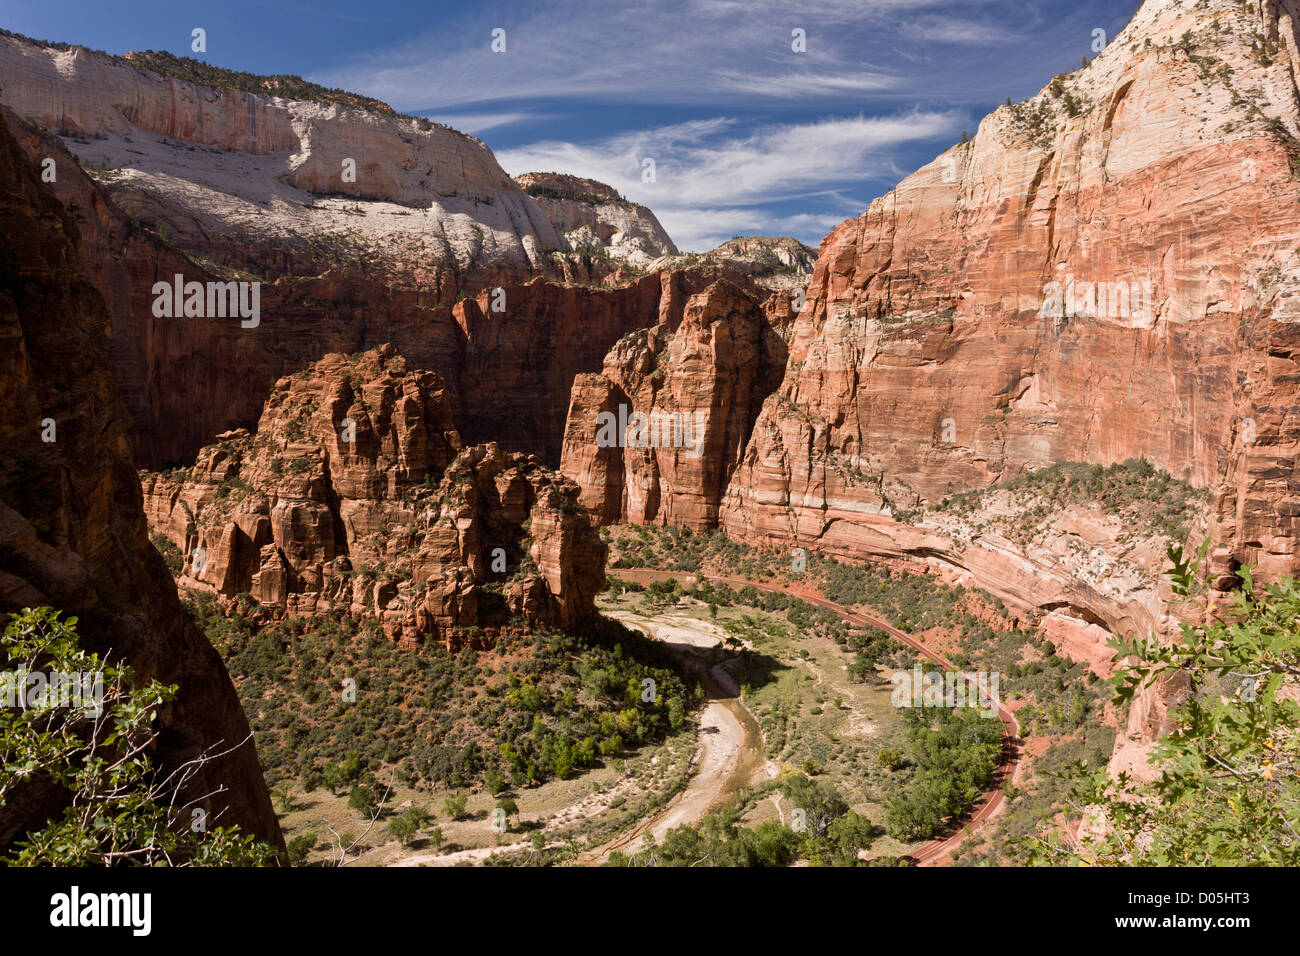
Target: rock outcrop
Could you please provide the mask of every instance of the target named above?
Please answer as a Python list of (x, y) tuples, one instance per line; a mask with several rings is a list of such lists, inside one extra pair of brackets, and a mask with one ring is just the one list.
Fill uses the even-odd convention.
[(515, 177), (515, 181), (533, 198), (573, 252), (590, 254), (598, 252), (631, 265), (645, 267), (661, 257), (678, 253), (676, 247), (651, 210), (642, 205), (627, 201), (613, 188), (597, 181), (558, 173), (526, 173)]
[(594, 613), (594, 596), (603, 587), (605, 548), (577, 502), (577, 486), (547, 470), (536, 457), (505, 453), (496, 443), (462, 448), (443, 381), (435, 372), (413, 369), (390, 344), (356, 355), (330, 354), (304, 371), (280, 380), (266, 404), (255, 435), (245, 430), (226, 433), (201, 453), (195, 467), (174, 474), (142, 474), (147, 512), (154, 530), (167, 536), (185, 554), (184, 576), (229, 598), (245, 592), (270, 612), (294, 615), (343, 614), (380, 621), (388, 636), (409, 644), (432, 638), (452, 647), (472, 639), (471, 629), (502, 626), (515, 614), (539, 623), (567, 627)]
[(299, 100), (204, 85), (142, 69), (129, 60), (74, 46), (60, 50), (0, 35), (0, 81), (5, 106), (68, 139), (80, 159), (113, 170), (114, 189), (150, 211), (180, 244), (196, 243), (210, 255), (251, 242), (285, 244), (310, 233), (322, 241), (373, 246), (375, 255), (531, 270), (563, 244), (547, 217), (503, 171), (484, 142), (430, 121), (331, 102)]
[(751, 277), (761, 285), (773, 288), (792, 288), (806, 284), (815, 266), (818, 251), (791, 237), (738, 237), (726, 242), (704, 255), (709, 260), (727, 264)]
[(606, 356), (603, 373), (580, 375), (575, 378), (560, 470), (582, 486), (581, 502), (602, 520), (677, 525), (699, 530), (716, 527), (721, 496), (744, 450), (763, 399), (778, 385), (785, 366), (785, 344), (754, 297), (723, 279), (688, 299), (681, 320), (667, 322), (624, 336)]
[(1293, 71), (1297, 48), (1294, 2), (1250, 5), (1149, 0), (1097, 60), (1023, 104), (1001, 108), (981, 123), (978, 135), (914, 174), (824, 241), (803, 312), (795, 319), (786, 381), (766, 405), (723, 507), (727, 532), (748, 538), (849, 544), (864, 524), (888, 524), (899, 512), (1058, 461), (1116, 462), (1140, 456), (1212, 493), (1216, 573), (1226, 577), (1237, 562), (1272, 576), (1297, 570), (1292, 462), (1297, 436), (1290, 414), (1299, 299), (1293, 293), (1300, 225), (1294, 206), (1300, 111)]
[[(204, 802), (213, 824), (236, 825), (282, 849), (282, 842), (246, 720), (222, 661), (180, 605), (168, 570), (150, 543), (127, 433), (127, 416), (110, 374), (108, 344), (109, 315), (100, 296), (82, 274), (77, 228), (71, 216), (40, 181), (39, 171), (0, 121), (0, 331), (6, 344), (0, 354), (0, 434), (5, 450), (0, 459), (0, 619), (23, 607), (49, 605), (76, 617), (82, 646), (130, 664), (139, 679), (178, 685), (177, 698), (160, 713), (157, 759), (164, 769), (174, 769), (204, 752), (230, 751), (207, 764), (193, 782), (193, 795), (211, 794)], [(58, 787), (38, 784), (22, 789), (0, 812), (0, 847), (40, 824), (61, 805)]]

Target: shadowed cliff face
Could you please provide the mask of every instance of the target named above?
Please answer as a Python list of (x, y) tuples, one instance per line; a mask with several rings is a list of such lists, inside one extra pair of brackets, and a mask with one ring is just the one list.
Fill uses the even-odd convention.
[(763, 401), (774, 390), (784, 372), (786, 346), (769, 315), (752, 295), (723, 280), (690, 297), (680, 321), (669, 321), (624, 337), (606, 356), (602, 373), (579, 375), (574, 382), (560, 470), (582, 485), (582, 503), (602, 520), (677, 525), (703, 531), (717, 526), (719, 502), (744, 450)]
[[(110, 374), (107, 335), (109, 320), (102, 298), (82, 275), (76, 226), (64, 208), (40, 183), (38, 171), (18, 146), (6, 125), (0, 123), (0, 376), (0, 570), (0, 613), (46, 603), (77, 617), (83, 646), (131, 664), (139, 677), (179, 685), (178, 697), (161, 713), (160, 763), (171, 768), (209, 748), (239, 747), (209, 765), (194, 786), (216, 793), (208, 802), (209, 819), (224, 825), (236, 824), (277, 846), (282, 844), (247, 723), (221, 660), (183, 611), (167, 568), (150, 544), (127, 434), (127, 419)], [(30, 790), (0, 813), (0, 846), (39, 823), (57, 802), (57, 794)]]

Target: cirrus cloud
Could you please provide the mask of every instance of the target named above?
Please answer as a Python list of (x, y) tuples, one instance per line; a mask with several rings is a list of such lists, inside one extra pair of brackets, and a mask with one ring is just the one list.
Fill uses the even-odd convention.
[[(795, 225), (801, 234), (824, 230), (861, 211), (865, 198), (844, 196), (843, 188), (895, 172), (889, 149), (903, 143), (951, 135), (967, 117), (960, 113), (915, 111), (887, 117), (859, 117), (793, 125), (773, 125), (740, 132), (734, 119), (716, 118), (618, 134), (596, 142), (545, 141), (497, 152), (498, 160), (511, 175), (534, 171), (561, 171), (606, 182), (631, 200), (649, 206), (681, 249), (704, 250), (745, 231), (773, 232), (773, 225)], [(770, 210), (773, 203), (815, 200), (825, 209), (782, 216)], [(654, 161), (654, 181), (643, 180), (646, 159)]]

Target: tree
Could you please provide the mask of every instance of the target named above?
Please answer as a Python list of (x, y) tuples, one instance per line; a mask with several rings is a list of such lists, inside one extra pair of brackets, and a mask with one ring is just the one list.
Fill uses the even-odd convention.
[(139, 682), (131, 669), (80, 649), (75, 618), (62, 619), (52, 608), (28, 609), (16, 614), (6, 627), (0, 647), (0, 670), (33, 674), (93, 675), (89, 694), (70, 707), (63, 701), (31, 697), (26, 679), (15, 688), (23, 692), (25, 706), (0, 706), (0, 806), (18, 797), (31, 781), (39, 778), (61, 789), (66, 802), (62, 810), (35, 830), (28, 831), (0, 860), (0, 864), (81, 866), (118, 865), (266, 865), (274, 860), (274, 849), (229, 826), (193, 826), (207, 814), (191, 785), (207, 763), (222, 755), (208, 751), (173, 769), (159, 768), (152, 756), (158, 732), (155, 722), (159, 711), (176, 698), (177, 688), (155, 681)]
[(303, 834), (290, 839), (287, 846), (289, 861), (292, 866), (302, 866), (305, 862), (309, 853), (317, 845), (317, 837), (312, 834)]
[(339, 764), (335, 765), (327, 765), (323, 773), (322, 781), (327, 788), (336, 795), (359, 779), (362, 769), (360, 755), (352, 754)]
[(465, 817), (468, 799), (466, 795), (462, 794), (454, 794), (445, 798), (443, 806), (444, 812), (454, 820), (460, 820)]
[(309, 794), (315, 791), (323, 782), (323, 777), (321, 772), (313, 766), (305, 770), (301, 775), (300, 782), (302, 788), (304, 792)]
[(681, 698), (677, 697), (671, 697), (668, 702), (668, 716), (670, 728), (674, 731), (680, 730), (684, 723), (685, 719), (685, 705)]
[(272, 789), (270, 792), (272, 797), (279, 805), (282, 813), (293, 813), (299, 808), (299, 804), (286, 783), (280, 787)]
[[(1257, 865), (1290, 866), (1300, 865), (1300, 732), (1300, 706), (1286, 690), (1300, 680), (1300, 586), (1292, 578), (1270, 586), (1256, 586), (1249, 568), (1237, 572), (1243, 585), (1221, 617), (1204, 624), (1182, 623), (1182, 643), (1162, 648), (1157, 640), (1114, 640), (1117, 656), (1129, 658), (1115, 675), (1115, 703), (1130, 703), (1139, 689), (1184, 673), (1190, 680), (1191, 696), (1172, 713), (1176, 727), (1158, 741), (1151, 761), (1161, 770), (1159, 780), (1141, 785), (1125, 773), (1113, 781), (1103, 771), (1088, 773), (1080, 764), (1074, 768), (1073, 787), (1066, 809), (1067, 828), (1045, 828), (1021, 848), (1027, 861), (1036, 864), (1085, 863), (1090, 865), (1199, 866)], [(1170, 548), (1174, 593), (1190, 598), (1196, 588), (1197, 571), (1206, 548), (1188, 560), (1179, 548)]]
[(348, 801), (349, 808), (357, 810), (368, 817), (372, 814), (375, 808), (375, 798), (372, 790), (369, 786), (357, 785), (350, 793)]
[(827, 830), (827, 837), (835, 852), (834, 860), (838, 864), (847, 864), (851, 865), (857, 861), (858, 852), (872, 846), (875, 828), (870, 819), (851, 810), (831, 823)]
[(387, 828), (390, 836), (398, 841), (404, 846), (408, 845), (420, 828), (418, 823), (407, 813), (403, 813), (390, 821)]
[(802, 809), (808, 832), (818, 838), (824, 836), (831, 822), (849, 810), (847, 805), (832, 784), (812, 780), (801, 774), (791, 774), (782, 781), (782, 789), (795, 808)]

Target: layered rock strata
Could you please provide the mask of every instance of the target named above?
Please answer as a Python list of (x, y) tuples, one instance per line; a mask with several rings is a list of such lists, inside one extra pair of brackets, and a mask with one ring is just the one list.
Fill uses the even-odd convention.
[(342, 614), (378, 621), (391, 638), (412, 644), (431, 638), (452, 647), (472, 639), (472, 629), (500, 627), (517, 614), (544, 625), (569, 626), (591, 615), (604, 579), (605, 548), (577, 503), (577, 488), (530, 456), (505, 452), (495, 443), (464, 448), (455, 427), (446, 386), (435, 372), (412, 368), (391, 345), (356, 355), (332, 354), (276, 385), (254, 434), (243, 429), (223, 434), (201, 453), (195, 467), (165, 474), (141, 474), (151, 527), (174, 543), (184, 557), (182, 582), (211, 588), (225, 598), (247, 593), (271, 613), (294, 615)]
[[(50, 606), (76, 618), (81, 646), (130, 665), (140, 681), (154, 679), (177, 688), (176, 698), (160, 711), (155, 758), (166, 773), (202, 754), (222, 753), (197, 773), (186, 796), (200, 797), (212, 825), (236, 825), (279, 848), (283, 845), (245, 717), (221, 659), (181, 607), (172, 578), (150, 542), (127, 434), (128, 416), (114, 385), (108, 347), (109, 314), (101, 297), (83, 275), (77, 228), (71, 216), (41, 182), (39, 172), (0, 121), (0, 336), (0, 434), (6, 451), (0, 458), (0, 623), (23, 607)], [(40, 825), (66, 801), (57, 785), (39, 782), (18, 790), (0, 811), (0, 848)]]

